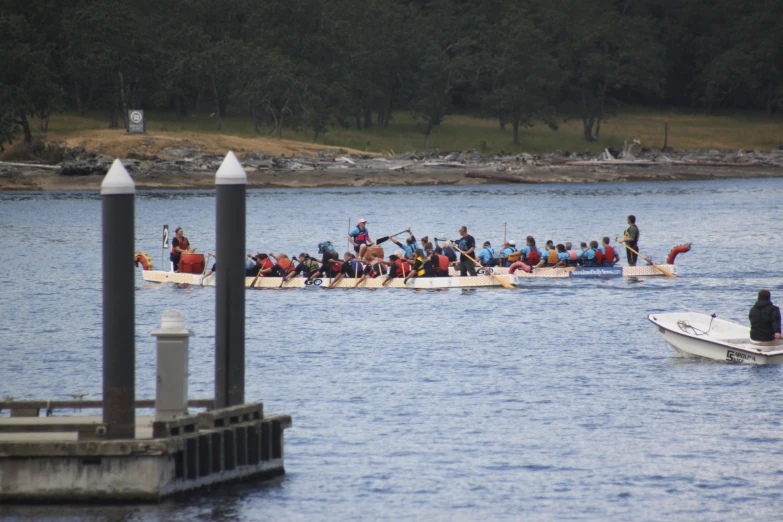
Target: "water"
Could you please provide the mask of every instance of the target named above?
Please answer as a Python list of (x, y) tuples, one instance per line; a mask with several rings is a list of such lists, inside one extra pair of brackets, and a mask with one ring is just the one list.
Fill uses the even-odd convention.
[[(759, 288), (769, 288), (783, 302), (780, 248), (783, 179), (659, 183), (250, 191), (248, 197), (248, 251), (315, 252), (317, 243), (328, 239), (343, 250), (349, 221), (366, 218), (373, 238), (411, 227), (418, 236), (454, 238), (463, 223), (479, 242), (501, 243), (504, 223), (518, 244), (531, 232), (540, 240), (578, 241), (623, 234), (626, 214), (636, 214), (641, 231), (640, 250), (661, 263), (673, 245), (693, 240), (694, 250), (678, 258), (682, 277), (611, 280), (532, 280), (519, 290), (490, 289), (434, 291), (321, 289), (247, 292), (247, 400), (263, 400), (267, 411), (293, 414), (294, 427), (286, 432), (286, 476), (270, 484), (233, 487), (150, 506), (0, 507), (0, 516), (13, 520), (458, 520), (503, 519), (770, 520), (783, 509), (783, 450), (781, 368), (732, 365), (678, 357), (646, 319), (647, 313), (688, 309), (743, 323)], [(100, 397), (101, 323), (100, 197), (91, 193), (0, 194), (0, 397), (69, 399), (67, 393), (88, 393), (88, 400)], [(145, 285), (139, 274), (137, 292), (137, 397), (154, 397), (154, 330), (166, 308), (184, 309), (191, 330), (190, 397), (213, 396), (214, 289)], [(137, 196), (136, 245), (160, 261), (161, 224), (181, 225), (198, 251), (214, 250), (215, 202), (211, 192), (141, 193)]]

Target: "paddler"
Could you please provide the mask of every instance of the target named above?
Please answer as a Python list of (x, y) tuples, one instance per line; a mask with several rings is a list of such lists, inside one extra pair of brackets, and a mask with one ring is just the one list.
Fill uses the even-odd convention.
[(572, 242), (566, 242), (564, 246), (569, 256), (569, 260), (566, 266), (578, 266), (580, 252), (572, 248)]
[(435, 277), (449, 277), (449, 269), (450, 263), (448, 259), (445, 255), (441, 253), (433, 252), (430, 257), (432, 261), (433, 272)]
[(321, 275), (319, 269), (320, 267), (318, 261), (309, 256), (307, 253), (301, 253), (298, 258), (299, 263), (296, 268), (285, 276), (286, 279), (290, 279), (299, 275), (300, 274), (304, 277), (309, 280), (316, 278)]
[(330, 288), (338, 282), (342, 277), (355, 278), (360, 274), (363, 274), (363, 266), (356, 258), (354, 254), (350, 252), (345, 252), (344, 257), (344, 261), (342, 264), (339, 272), (329, 285)]
[(475, 254), (475, 239), (468, 232), (467, 227), (463, 225), (460, 227), (459, 232), (461, 237), (459, 241), (458, 247), (461, 252), (459, 261), (460, 271), (460, 275), (464, 277), (469, 274), (472, 276), (476, 276), (475, 264), (468, 256), (473, 257)]
[(483, 243), (483, 248), (478, 254), (478, 260), (483, 267), (488, 267), (495, 266), (496, 261), (495, 260), (496, 251), (491, 246), (490, 240)]
[(618, 262), (620, 258), (618, 253), (616, 249), (611, 245), (611, 241), (609, 237), (603, 237), (601, 246), (599, 246), (599, 251), (601, 251), (603, 259), (602, 262), (602, 266), (608, 267), (612, 267)]
[(526, 263), (532, 267), (538, 267), (543, 266), (543, 259), (544, 261), (543, 253), (537, 248), (535, 240), (533, 236), (527, 236), (526, 241), (526, 245), (521, 251), (525, 258)]
[(450, 263), (456, 263), (457, 259), (456, 251), (453, 248), (452, 242), (447, 240), (443, 245), (442, 252), (448, 259)]
[(385, 263), (390, 267), (386, 278), (382, 284), (382, 286), (386, 286), (393, 278), (405, 278), (407, 274), (412, 270), (407, 260), (400, 258), (398, 255), (394, 254), (389, 257), (389, 262)]
[(413, 266), (409, 273), (405, 277), (405, 281), (411, 278), (418, 277), (434, 277), (434, 272), (432, 260), (426, 256), (422, 249), (416, 249), (414, 256), (414, 261)]
[[(627, 218), (627, 222), (629, 226), (624, 232), (624, 238), (617, 241), (624, 244), (637, 252), (639, 251), (638, 244), (640, 233), (639, 229), (636, 224), (636, 219), (634, 215), (629, 215)], [(627, 248), (626, 247), (627, 259), (629, 266), (636, 266), (638, 255)]]
[(597, 241), (593, 240), (594, 241), (590, 241), (589, 247), (583, 253), (583, 266), (587, 267), (591, 267), (600, 266), (599, 254)]
[(349, 233), (349, 241), (354, 247), (355, 251), (360, 258), (364, 257), (364, 253), (367, 247), (374, 244), (370, 238), (369, 233), (366, 227), (367, 220), (363, 219), (359, 219), (355, 228)]
[(286, 254), (282, 253), (275, 255), (270, 252), (269, 257), (275, 261), (275, 265), (274, 265), (272, 270), (272, 274), (277, 277), (285, 277), (294, 270), (294, 265), (290, 258)]
[(415, 251), (419, 246), (414, 235), (412, 233), (410, 227), (405, 231), (410, 235), (406, 240), (405, 244), (402, 243), (393, 238), (390, 240), (403, 250), (404, 254), (403, 254), (406, 259), (413, 259)]
[(367, 277), (374, 278), (387, 274), (387, 270), (383, 261), (377, 253), (373, 252), (365, 260), (365, 264), (363, 272), (361, 276), (354, 286), (357, 287), (361, 285)]
[(172, 247), (170, 255), (170, 260), (173, 265), (173, 272), (179, 272), (179, 263), (182, 253), (190, 253), (195, 252), (196, 248), (191, 248), (189, 242), (188, 238), (184, 236), (184, 230), (180, 227), (175, 228), (175, 236), (172, 241)]
[(557, 259), (556, 263), (554, 265), (555, 268), (567, 266), (570, 260), (570, 256), (566, 249), (566, 245), (561, 244), (556, 245)]
[(498, 257), (504, 260), (505, 262), (504, 266), (508, 267), (515, 262), (519, 260), (520, 253), (516, 248), (516, 243), (513, 239), (503, 243), (503, 247), (499, 253)]

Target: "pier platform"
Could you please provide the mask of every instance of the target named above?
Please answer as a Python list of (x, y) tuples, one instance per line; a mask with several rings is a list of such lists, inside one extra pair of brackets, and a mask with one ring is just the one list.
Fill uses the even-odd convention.
[[(106, 430), (99, 416), (53, 415), (57, 408), (80, 408), (101, 407), (100, 401), (0, 401), (0, 411), (9, 410), (12, 416), (0, 417), (0, 502), (155, 502), (170, 495), (207, 486), (244, 480), (270, 478), (284, 473), (283, 432), (293, 424), (289, 415), (264, 415), (263, 403), (251, 403), (219, 409), (211, 409), (212, 401), (189, 401), (189, 407), (206, 407), (206, 411), (158, 422), (153, 416), (136, 416), (135, 439), (105, 440)], [(147, 401), (136, 401), (136, 407), (148, 407)], [(47, 416), (39, 416), (42, 409)]]

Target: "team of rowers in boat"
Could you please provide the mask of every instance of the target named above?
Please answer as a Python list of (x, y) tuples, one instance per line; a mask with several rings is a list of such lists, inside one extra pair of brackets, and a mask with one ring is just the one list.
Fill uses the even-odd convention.
[[(550, 239), (542, 249), (538, 247), (533, 236), (527, 236), (525, 245), (518, 250), (514, 240), (505, 241), (500, 250), (493, 249), (489, 241), (483, 242), (483, 248), (476, 255), (476, 242), (464, 226), (459, 229), (460, 238), (453, 241), (435, 239), (434, 246), (425, 235), (420, 244), (409, 228), (393, 236), (386, 236), (373, 243), (366, 226), (367, 221), (362, 218), (348, 236), (355, 252), (345, 252), (342, 260), (330, 241), (318, 243), (319, 260), (303, 252), (293, 260), (285, 254), (257, 253), (247, 255), (246, 277), (281, 277), (287, 279), (299, 276), (312, 280), (320, 277), (332, 279), (330, 286), (345, 277), (358, 279), (357, 286), (367, 278), (386, 277), (383, 285), (396, 278), (433, 277), (447, 277), (451, 266), (458, 267), (461, 276), (476, 275), (476, 260), (481, 267), (504, 266), (512, 273), (519, 269), (529, 272), (538, 267), (579, 267), (614, 266), (620, 259), (617, 248), (612, 245), (609, 237), (604, 237), (600, 246), (597, 241), (582, 242), (579, 249), (573, 249), (571, 242), (555, 245)], [(400, 248), (386, 262), (380, 243), (390, 240)], [(626, 237), (619, 243), (638, 241), (638, 228), (633, 238)], [(393, 238), (407, 232), (408, 236), (404, 243)], [(214, 264), (204, 277), (208, 276), (216, 269)], [(629, 264), (637, 260), (629, 258)], [(437, 241), (444, 241), (441, 247)]]

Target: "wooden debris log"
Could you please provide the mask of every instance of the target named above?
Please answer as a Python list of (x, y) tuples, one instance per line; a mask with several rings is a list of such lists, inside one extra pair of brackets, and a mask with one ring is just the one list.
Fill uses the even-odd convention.
[(464, 177), (472, 178), (476, 178), (513, 183), (537, 183), (537, 181), (527, 178), (516, 176), (505, 175), (488, 173), (474, 172), (466, 172)]

